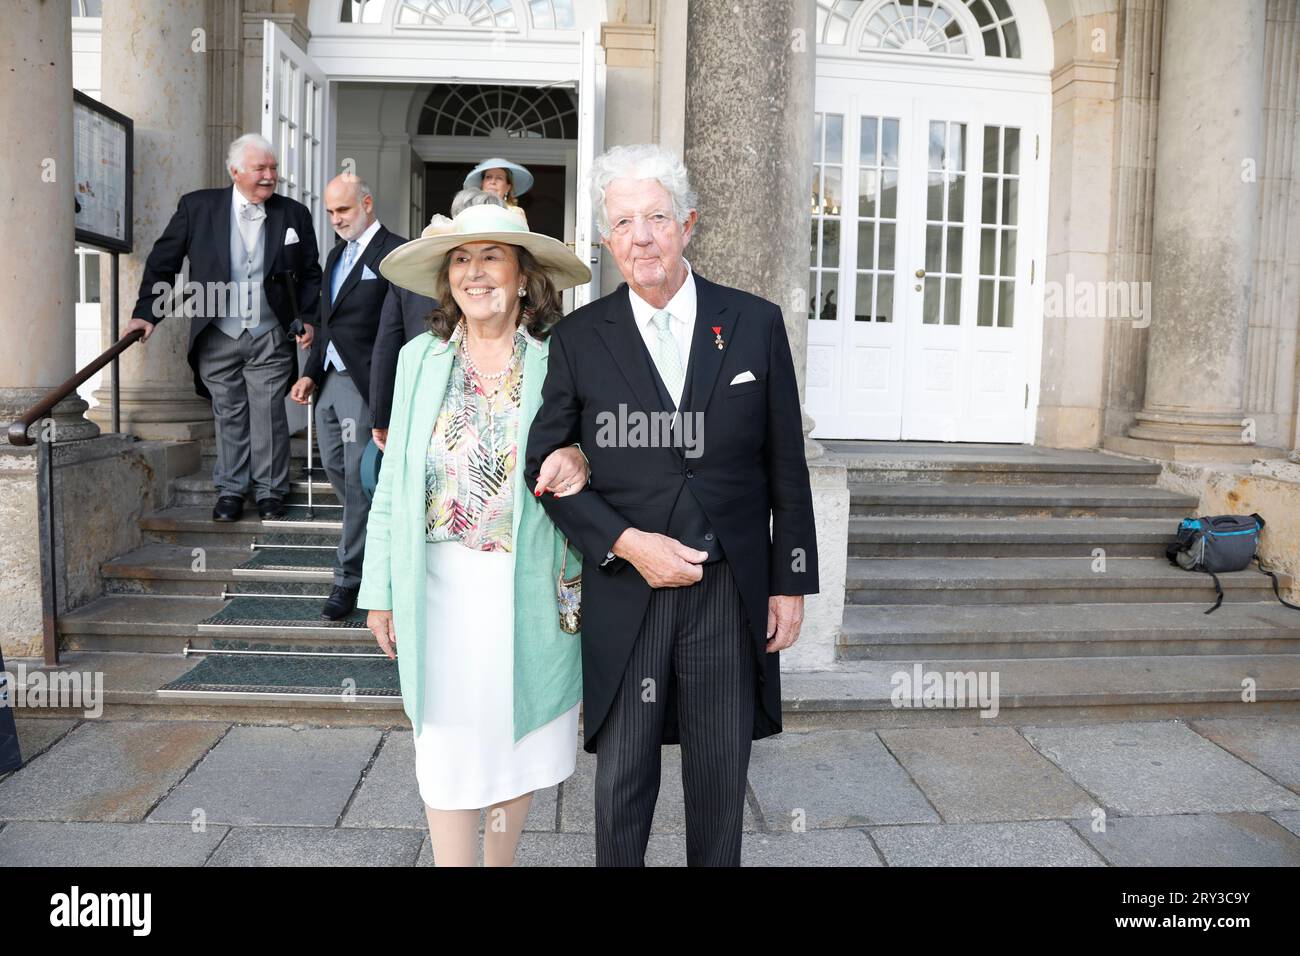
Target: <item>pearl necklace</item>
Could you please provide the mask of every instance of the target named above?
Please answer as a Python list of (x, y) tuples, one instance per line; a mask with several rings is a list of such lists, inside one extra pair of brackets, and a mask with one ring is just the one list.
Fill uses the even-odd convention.
[(515, 350), (512, 345), (509, 361), (503, 369), (494, 373), (484, 373), (480, 371), (470, 356), (467, 343), (468, 331), (462, 318), (460, 345), (460, 351), (469, 371), (481, 381), (495, 382), (497, 387), (492, 390), (491, 395), (495, 395), (500, 388), (503, 381), (514, 368), (516, 363)]

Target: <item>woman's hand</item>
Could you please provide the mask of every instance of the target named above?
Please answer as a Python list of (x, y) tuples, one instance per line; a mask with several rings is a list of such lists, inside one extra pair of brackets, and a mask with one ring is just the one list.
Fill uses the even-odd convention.
[(370, 610), (367, 615), (366, 626), (374, 635), (381, 650), (392, 660), (396, 658), (396, 640), (391, 610)]
[(557, 497), (563, 497), (578, 493), (586, 486), (590, 471), (585, 457), (577, 446), (570, 446), (554, 450), (543, 462), (534, 491), (535, 497), (540, 497), (543, 492), (550, 491)]

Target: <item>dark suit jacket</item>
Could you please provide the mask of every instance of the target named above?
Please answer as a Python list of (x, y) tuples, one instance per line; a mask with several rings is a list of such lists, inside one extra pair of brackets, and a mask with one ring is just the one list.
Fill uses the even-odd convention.
[[(147, 257), (133, 316), (156, 324), (167, 316), (154, 314), (158, 283), (172, 288), (186, 258), (189, 262), (189, 282), (201, 285), (205, 293), (194, 297), (187, 357), (194, 372), (195, 392), (208, 399), (210, 394), (199, 378), (195, 342), (214, 317), (226, 314), (224, 296), (207, 294), (207, 290), (226, 286), (231, 280), (230, 245), (232, 186), (199, 190), (182, 195), (174, 215)], [(264, 243), (264, 277), (291, 270), (296, 278), (297, 300), (304, 323), (317, 324), (321, 272), (318, 260), (318, 249), (310, 212), (303, 204), (275, 193), (265, 202)], [(279, 282), (266, 282), (266, 294), (277, 319), (287, 331), (294, 317), (286, 290)], [(285, 246), (284, 241), (289, 227), (293, 227), (299, 241)], [(283, 348), (292, 356), (297, 344), (288, 337)], [(290, 375), (285, 391), (287, 395), (295, 377)]]
[[(540, 499), (555, 523), (583, 553), (583, 656), (585, 749), (591, 753), (620, 682), (653, 590), (632, 564), (620, 558), (603, 567), (601, 562), (626, 527), (665, 534), (673, 505), (684, 484), (704, 509), (741, 593), (759, 661), (753, 740), (781, 732), (779, 654), (765, 652), (768, 596), (816, 593), (819, 588), (815, 528), (794, 366), (779, 306), (747, 293), (715, 284), (696, 274), (697, 314), (681, 409), (703, 413), (700, 455), (687, 458), (682, 447), (631, 447), (597, 438), (605, 413), (671, 411), (656, 385), (658, 377), (635, 322), (626, 285), (557, 322), (552, 332), (541, 406), (530, 427), (525, 475), (532, 488), (543, 461), (552, 450), (577, 442), (590, 462), (590, 486), (575, 495), (558, 499), (548, 492)], [(678, 742), (675, 714), (671, 706), (663, 742)], [(732, 378), (749, 370), (755, 380), (732, 385)], [(718, 326), (724, 345), (717, 349), (713, 327)]]
[(438, 306), (437, 300), (395, 285), (390, 285), (383, 307), (371, 361), (369, 404), (375, 429), (386, 429), (389, 425), (399, 350), (408, 342), (427, 329), (425, 320)]
[[(364, 401), (369, 397), (372, 355), (380, 323), (380, 315), (390, 284), (379, 272), (379, 262), (390, 252), (407, 241), (381, 225), (345, 277), (333, 302), (330, 295), (334, 270), (347, 244), (340, 240), (329, 252), (322, 275), (320, 305), (321, 326), (315, 337), (302, 374), (315, 382), (318, 394), (333, 366), (325, 370), (324, 363), (327, 345), (332, 341)], [(374, 278), (363, 278), (367, 268)]]

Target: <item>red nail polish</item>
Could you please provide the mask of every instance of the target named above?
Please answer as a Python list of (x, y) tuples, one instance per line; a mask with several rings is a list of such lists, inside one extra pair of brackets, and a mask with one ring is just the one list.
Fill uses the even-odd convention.
[(539, 490), (534, 490), (535, 497), (541, 497), (541, 496), (543, 492)]

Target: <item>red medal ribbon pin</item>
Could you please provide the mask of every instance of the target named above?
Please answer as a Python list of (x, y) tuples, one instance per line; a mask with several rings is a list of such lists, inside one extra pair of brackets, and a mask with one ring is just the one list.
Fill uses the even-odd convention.
[(712, 326), (712, 330), (715, 334), (715, 342), (716, 346), (719, 350), (723, 349), (724, 343), (721, 334), (721, 326)]

